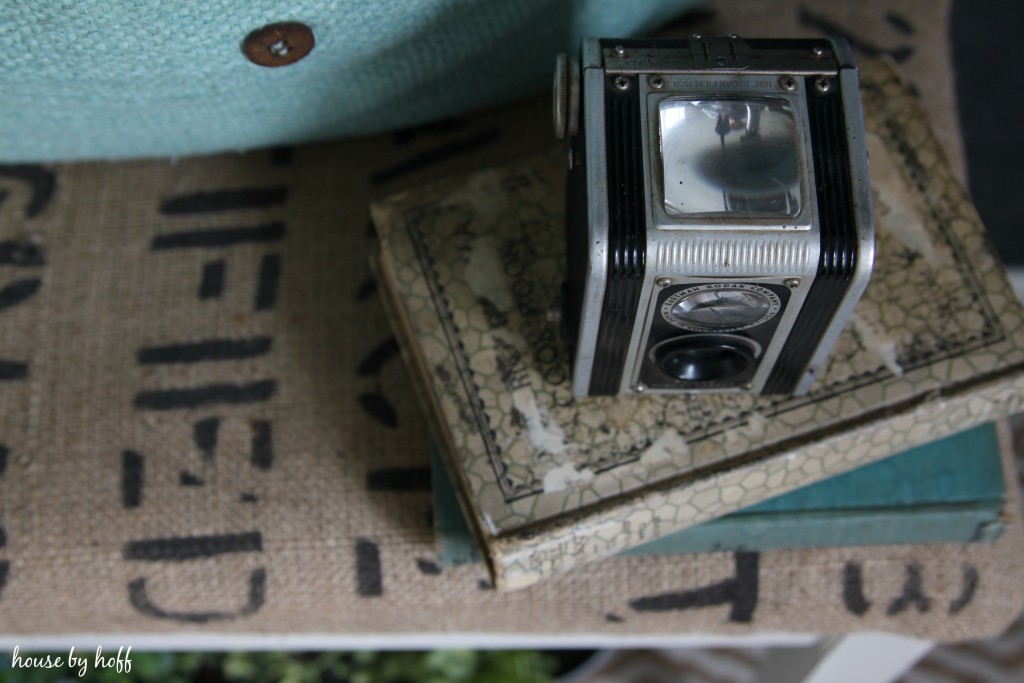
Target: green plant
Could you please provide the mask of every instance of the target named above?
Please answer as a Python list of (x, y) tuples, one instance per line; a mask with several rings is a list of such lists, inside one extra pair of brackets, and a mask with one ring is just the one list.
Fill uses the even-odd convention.
[[(555, 657), (536, 651), (499, 651), (438, 650), (426, 652), (360, 652), (288, 653), (266, 652), (244, 653), (155, 653), (131, 652), (129, 670), (117, 671), (115, 667), (96, 668), (90, 652), (76, 652), (89, 660), (84, 673), (67, 665), (49, 668), (24, 665), (26, 654), (21, 652), (21, 666), (12, 667), (12, 655), (0, 656), (0, 683), (71, 683), (78, 680), (87, 683), (551, 683), (556, 664)], [(34, 662), (45, 661), (46, 654), (31, 653)], [(67, 653), (52, 653), (51, 664), (58, 656), (66, 659)]]

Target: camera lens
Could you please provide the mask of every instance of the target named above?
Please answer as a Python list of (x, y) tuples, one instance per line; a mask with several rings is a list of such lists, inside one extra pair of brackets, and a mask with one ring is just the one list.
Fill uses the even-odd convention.
[(677, 319), (695, 326), (710, 328), (736, 327), (753, 323), (765, 317), (771, 311), (771, 303), (766, 295), (753, 291), (724, 289), (700, 291), (682, 298), (672, 306), (671, 313)]
[(709, 283), (687, 287), (674, 292), (660, 303), (661, 317), (671, 325), (694, 331), (721, 334), (763, 324), (781, 311), (781, 298), (769, 288), (752, 283)]
[(656, 365), (662, 373), (676, 380), (690, 382), (726, 381), (739, 377), (753, 366), (755, 358), (754, 347), (741, 338), (728, 336), (697, 335), (668, 340), (657, 345), (651, 352)]

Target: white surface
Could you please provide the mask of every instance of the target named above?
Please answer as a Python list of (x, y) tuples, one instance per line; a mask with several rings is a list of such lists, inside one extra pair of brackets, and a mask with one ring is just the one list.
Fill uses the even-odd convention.
[(917, 661), (933, 648), (934, 643), (899, 635), (878, 633), (860, 633), (824, 640), (816, 647), (788, 650), (776, 650), (763, 662), (760, 683), (889, 683), (896, 680), (914, 666)]

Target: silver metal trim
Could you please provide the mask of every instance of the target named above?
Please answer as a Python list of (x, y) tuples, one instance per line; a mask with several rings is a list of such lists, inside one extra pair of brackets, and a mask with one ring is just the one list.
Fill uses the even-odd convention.
[(835, 57), (840, 69), (855, 68), (856, 63), (852, 47), (847, 40), (840, 38), (833, 37), (828, 39)]
[[(572, 389), (574, 396), (588, 396), (607, 280), (608, 262), (608, 208), (606, 192), (587, 191), (588, 224), (590, 249), (584, 291), (585, 298), (581, 303), (580, 327), (574, 362)], [(600, 68), (588, 67), (583, 70), (583, 87), (585, 127), (587, 132), (584, 164), (587, 176), (588, 188), (603, 188), (607, 183), (604, 101), (604, 71)], [(598, 45), (595, 39), (584, 40), (583, 52), (586, 57), (590, 43)]]
[(788, 235), (773, 235), (766, 237), (747, 234), (742, 236), (722, 234), (701, 238), (684, 240), (658, 241), (655, 255), (648, 254), (648, 266), (660, 272), (676, 271), (697, 273), (708, 276), (733, 277), (736, 271), (735, 264), (747, 264), (752, 272), (759, 272), (766, 276), (791, 273), (802, 269), (809, 257), (812, 246), (798, 234), (791, 240)]
[(594, 68), (600, 69), (604, 68), (604, 59), (600, 45), (600, 38), (583, 38), (581, 45), (581, 68), (584, 70)]

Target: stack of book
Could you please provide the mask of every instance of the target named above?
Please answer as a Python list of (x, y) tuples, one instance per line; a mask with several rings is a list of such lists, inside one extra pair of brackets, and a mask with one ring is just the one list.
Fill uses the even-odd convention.
[[(555, 154), (412, 191), (373, 207), (381, 248), (375, 265), (389, 315), (433, 425), (439, 458), (435, 494), (443, 561), (485, 560), (498, 590), (519, 588), (589, 561), (625, 551), (665, 553), (841, 544), (986, 541), (998, 536), (1006, 492), (993, 430), (980, 426), (1021, 409), (1024, 386), (1024, 316), (962, 187), (957, 183), (899, 75), (884, 63), (867, 63), (861, 70), (876, 211), (877, 249), (873, 280), (808, 396), (631, 396), (573, 399), (569, 387), (569, 364), (556, 324), (546, 319), (564, 278), (564, 156)], [(452, 491), (467, 522), (453, 521), (445, 491)]]

